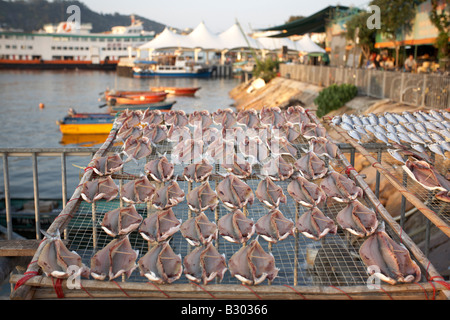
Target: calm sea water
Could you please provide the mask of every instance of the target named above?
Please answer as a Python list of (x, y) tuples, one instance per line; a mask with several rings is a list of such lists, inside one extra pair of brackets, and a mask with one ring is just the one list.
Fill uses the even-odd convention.
[[(100, 95), (106, 88), (125, 90), (144, 90), (158, 86), (201, 87), (194, 97), (175, 97), (176, 102), (173, 109), (181, 109), (189, 113), (195, 110), (207, 110), (212, 111), (230, 106), (233, 102), (228, 92), (240, 83), (238, 79), (199, 79), (177, 78), (137, 79), (117, 76), (115, 72), (91, 71), (4, 71), (0, 72), (0, 147), (27, 147), (40, 148), (90, 146), (88, 141), (81, 139), (68, 139), (61, 134), (56, 121), (63, 118), (70, 107), (79, 112), (107, 112), (106, 108), (98, 108), (103, 102), (99, 101)], [(32, 198), (33, 194), (31, 159), (10, 157), (9, 165), (11, 196), (17, 198)], [(40, 198), (59, 198), (61, 193), (60, 158), (38, 157), (38, 165)], [(69, 198), (79, 181), (80, 169), (76, 166), (86, 166), (90, 159), (81, 157), (68, 157), (67, 162), (68, 190)], [(0, 175), (0, 198), (4, 190), (2, 169)], [(44, 109), (39, 108), (40, 103), (45, 105)]]

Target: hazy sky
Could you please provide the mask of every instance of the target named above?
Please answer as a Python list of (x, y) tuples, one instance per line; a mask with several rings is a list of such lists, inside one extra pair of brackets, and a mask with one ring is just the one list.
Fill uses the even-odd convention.
[(146, 1), (142, 0), (80, 0), (92, 10), (102, 13), (113, 13), (130, 14), (134, 13), (160, 23), (181, 29), (194, 28), (203, 21), (212, 32), (219, 33), (231, 27), (237, 19), (246, 32), (252, 29), (260, 29), (282, 24), (291, 16), (308, 16), (330, 5), (337, 5), (365, 7), (371, 0), (256, 0), (150, 0)]

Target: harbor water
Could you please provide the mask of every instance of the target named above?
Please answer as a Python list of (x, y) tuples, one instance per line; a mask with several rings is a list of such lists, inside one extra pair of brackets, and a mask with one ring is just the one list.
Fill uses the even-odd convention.
[[(152, 87), (166, 86), (187, 87), (201, 87), (194, 97), (167, 97), (177, 101), (172, 109), (183, 110), (188, 113), (198, 110), (207, 110), (211, 112), (232, 106), (233, 101), (229, 96), (229, 91), (239, 84), (239, 80), (234, 78), (216, 78), (206, 79), (184, 78), (156, 78), (140, 79), (117, 76), (116, 72), (92, 71), (13, 71), (1, 70), (0, 75), (0, 117), (1, 121), (0, 138), (0, 148), (58, 148), (88, 146), (99, 146), (102, 141), (85, 139), (79, 136), (69, 137), (62, 135), (56, 122), (65, 116), (70, 107), (79, 112), (107, 112), (107, 107), (99, 108), (106, 102), (98, 100), (105, 89), (132, 90), (148, 90)], [(41, 199), (61, 198), (61, 161), (59, 157), (38, 157), (39, 195)], [(11, 198), (33, 198), (32, 165), (32, 158), (9, 157), (9, 164)], [(67, 188), (69, 198), (78, 183), (82, 169), (89, 163), (90, 157), (67, 157)], [(0, 189), (0, 198), (5, 190), (2, 182)], [(3, 172), (0, 171), (0, 178), (3, 183)], [(44, 108), (38, 107), (42, 103)]]

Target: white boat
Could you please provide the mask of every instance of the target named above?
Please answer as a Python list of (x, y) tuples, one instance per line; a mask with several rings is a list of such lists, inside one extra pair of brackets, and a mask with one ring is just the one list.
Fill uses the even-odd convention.
[(137, 78), (141, 78), (154, 77), (158, 76), (161, 77), (210, 77), (212, 73), (212, 68), (203, 65), (187, 59), (186, 57), (180, 56), (176, 56), (174, 64), (161, 64), (160, 62), (151, 60), (135, 61), (133, 69), (133, 76)]
[(62, 22), (56, 25), (49, 24), (44, 26), (43, 30), (28, 33), (17, 30), (0, 30), (0, 68), (55, 69), (65, 68), (76, 69), (115, 69), (120, 58), (136, 55), (135, 49), (154, 38), (155, 31), (144, 31), (141, 20), (136, 20), (132, 17), (131, 26), (114, 26), (110, 32), (100, 33), (91, 33), (92, 24), (81, 24), (79, 28), (75, 28), (75, 23)]

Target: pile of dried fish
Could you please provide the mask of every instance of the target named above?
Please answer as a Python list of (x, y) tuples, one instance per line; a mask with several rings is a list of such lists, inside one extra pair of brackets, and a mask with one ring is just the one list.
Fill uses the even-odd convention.
[(450, 152), (450, 112), (444, 111), (433, 110), (397, 113), (384, 112), (384, 114), (376, 115), (372, 113), (367, 116), (347, 115), (336, 116), (330, 121), (346, 130), (349, 135), (361, 143), (376, 140), (381, 141), (391, 147), (386, 151), (395, 159), (403, 164), (402, 168), (417, 182), (429, 190), (439, 190), (435, 197), (443, 201), (450, 202), (450, 181), (445, 177), (446, 173), (439, 173), (434, 167), (435, 159), (440, 157), (444, 160), (448, 160), (448, 152)]

